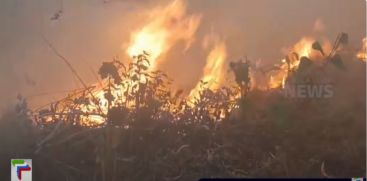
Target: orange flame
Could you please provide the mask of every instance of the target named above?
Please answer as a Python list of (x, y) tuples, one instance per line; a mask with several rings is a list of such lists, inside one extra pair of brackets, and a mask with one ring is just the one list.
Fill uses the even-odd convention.
[(362, 42), (363, 44), (362, 43), (362, 48), (357, 54), (357, 58), (365, 62), (367, 61), (367, 38), (363, 38)]
[[(142, 54), (145, 52), (149, 54), (150, 67), (148, 65), (148, 70), (152, 71), (157, 69), (163, 60), (158, 57), (166, 52), (178, 42), (183, 41), (186, 45), (186, 49), (189, 48), (194, 40), (194, 36), (201, 20), (201, 15), (187, 15), (186, 10), (186, 2), (183, 0), (176, 0), (164, 7), (159, 7), (149, 12), (148, 11), (149, 17), (148, 16), (149, 23), (143, 26), (131, 34), (131, 39), (129, 45), (126, 50), (128, 55), (132, 57)], [(108, 111), (108, 100), (104, 97), (105, 92), (101, 86), (96, 86), (94, 95), (99, 101), (99, 106), (92, 102), (86, 106), (80, 107), (81, 111), (87, 112), (88, 109), (95, 109), (100, 108), (103, 115), (107, 115)], [(81, 117), (81, 122), (87, 126), (92, 125), (101, 124), (105, 122), (105, 118), (101, 116), (87, 115)], [(111, 90), (111, 94), (115, 97), (119, 97), (123, 100), (127, 99), (123, 95), (119, 95), (127, 89), (121, 86)], [(110, 102), (112, 107), (114, 102)]]
[[(289, 66), (291, 70), (296, 70), (298, 67), (300, 62), (300, 58), (304, 56), (307, 57), (311, 57), (312, 45), (315, 39), (311, 38), (305, 37), (298, 42), (290, 49), (290, 52), (294, 52), (298, 54), (298, 59), (294, 57), (290, 59), (290, 66)], [(275, 74), (270, 76), (268, 86), (269, 84), (269, 88), (277, 88), (281, 87), (283, 88), (285, 86), (286, 80), (288, 73), (288, 66), (286, 62), (286, 59), (282, 59), (281, 62), (280, 68)]]
[[(224, 73), (225, 64), (225, 60), (227, 56), (227, 51), (225, 43), (222, 41), (216, 41), (214, 46), (208, 55), (206, 64), (203, 70), (204, 75), (201, 79), (201, 81), (206, 83), (205, 87), (212, 90), (214, 89), (218, 89), (223, 82), (224, 76), (223, 71)], [(189, 95), (187, 99), (192, 100), (198, 97), (199, 95), (201, 83), (200, 81), (195, 87), (195, 88), (191, 90)], [(203, 44), (207, 44), (206, 40)], [(208, 45), (203, 45), (206, 46)]]
[(131, 57), (141, 54), (145, 51), (150, 54), (149, 59), (150, 57), (151, 64), (148, 70), (156, 70), (161, 62), (165, 60), (159, 59), (159, 56), (168, 51), (171, 47), (180, 41), (185, 41), (187, 50), (191, 45), (194, 40), (194, 36), (199, 25), (201, 20), (201, 15), (187, 15), (186, 10), (186, 4), (184, 0), (176, 0), (172, 2), (172, 3), (165, 7), (161, 7), (154, 10), (150, 13), (150, 22), (131, 35), (131, 40), (130, 44), (127, 49), (127, 54)]

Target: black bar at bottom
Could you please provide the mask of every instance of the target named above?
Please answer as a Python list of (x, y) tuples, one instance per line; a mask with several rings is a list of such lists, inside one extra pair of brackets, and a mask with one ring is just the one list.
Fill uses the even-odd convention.
[(233, 179), (227, 178), (203, 178), (198, 181), (281, 181), (283, 180), (288, 181), (292, 180), (305, 181), (326, 181), (324, 180), (331, 181), (366, 181), (366, 178), (265, 178), (255, 178), (257, 179), (249, 178), (242, 178), (244, 179), (236, 178), (231, 178)]

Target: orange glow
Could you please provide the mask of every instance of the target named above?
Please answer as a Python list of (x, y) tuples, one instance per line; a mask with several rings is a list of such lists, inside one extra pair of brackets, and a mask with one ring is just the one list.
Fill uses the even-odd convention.
[(201, 16), (197, 15), (186, 15), (186, 2), (183, 0), (176, 0), (167, 6), (158, 8), (149, 13), (151, 18), (149, 23), (145, 25), (131, 35), (131, 41), (127, 49), (127, 54), (131, 57), (141, 54), (145, 51), (151, 55), (149, 56), (151, 65), (150, 64), (149, 70), (156, 70), (162, 61), (164, 61), (163, 59), (159, 59), (159, 56), (163, 54), (169, 50), (172, 46), (181, 41), (186, 42), (186, 49), (190, 47), (192, 42), (194, 41), (194, 36), (199, 25), (200, 24)]
[[(225, 60), (227, 56), (227, 50), (225, 45), (224, 42), (220, 41), (215, 44), (213, 48), (209, 53), (207, 57), (207, 61), (205, 66), (203, 70), (203, 76), (201, 80), (206, 83), (205, 87), (212, 90), (214, 89), (218, 89), (223, 81), (224, 76), (223, 74), (225, 66)], [(189, 100), (191, 100), (198, 97), (199, 95), (201, 83), (200, 85), (200, 81), (195, 87), (196, 88), (192, 89), (188, 97)]]
[(362, 43), (362, 48), (357, 54), (357, 58), (365, 62), (367, 61), (367, 38), (364, 38), (362, 41), (363, 45)]
[[(90, 112), (87, 110), (96, 110), (96, 111), (100, 109), (101, 113), (99, 114), (107, 115), (108, 111), (108, 101), (104, 96), (104, 92), (102, 88), (100, 88), (97, 86), (94, 91), (97, 91), (94, 93), (94, 97), (99, 100), (99, 105), (95, 104), (92, 100), (89, 104), (85, 105), (83, 104), (80, 108), (81, 111), (86, 112)], [(80, 121), (83, 126), (93, 126), (102, 124), (105, 122), (105, 118), (99, 115), (82, 115), (81, 117), (81, 121)], [(91, 95), (87, 95), (88, 98), (92, 99), (92, 97)]]
[[(144, 53), (145, 52), (149, 54), (148, 58), (150, 62), (150, 66), (148, 66), (148, 71), (153, 71), (158, 69), (160, 64), (165, 60), (158, 58), (163, 54), (167, 52), (173, 46), (182, 40), (186, 44), (186, 48), (189, 48), (194, 40), (195, 33), (200, 23), (201, 16), (197, 15), (187, 15), (186, 10), (186, 2), (183, 0), (176, 0), (164, 7), (160, 7), (148, 12), (149, 16), (149, 22), (131, 34), (131, 39), (126, 51), (131, 58)], [(79, 108), (83, 111), (87, 111), (89, 109), (96, 109), (100, 107), (102, 114), (107, 115), (108, 111), (108, 100), (104, 97), (105, 92), (102, 87), (97, 86), (94, 91), (94, 95), (99, 101), (99, 105), (92, 103), (86, 106)], [(85, 124), (86, 126), (91, 125), (101, 124), (105, 122), (105, 117), (97, 116), (87, 115), (89, 116), (81, 116), (81, 122)], [(118, 86), (111, 92), (114, 97), (120, 97), (121, 101), (119, 102), (125, 102), (126, 98), (120, 93), (126, 91), (126, 87)], [(115, 101), (112, 101), (110, 106), (114, 106)], [(144, 82), (143, 79), (141, 76), (141, 82)], [(131, 104), (126, 106), (131, 107)], [(88, 98), (91, 98), (90, 94)]]
[[(307, 37), (303, 38), (293, 46), (290, 50), (290, 52), (294, 52), (298, 54), (298, 59), (295, 57), (291, 55), (292, 57), (288, 60), (290, 60), (290, 66), (289, 66), (291, 71), (296, 70), (297, 70), (298, 67), (300, 62), (300, 58), (304, 56), (307, 57), (311, 57), (312, 45), (315, 39), (311, 38), (305, 38)], [(284, 88), (288, 74), (288, 66), (286, 60), (287, 59), (281, 59), (281, 64), (278, 71), (276, 71), (276, 73), (272, 75), (270, 75), (269, 82), (268, 84), (269, 88), (277, 88), (281, 87)]]

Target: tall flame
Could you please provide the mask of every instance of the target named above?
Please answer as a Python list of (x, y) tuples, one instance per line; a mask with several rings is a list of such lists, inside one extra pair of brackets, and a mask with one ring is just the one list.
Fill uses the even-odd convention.
[[(224, 76), (223, 74), (225, 66), (225, 60), (227, 56), (227, 51), (225, 43), (222, 41), (216, 41), (214, 46), (208, 54), (206, 64), (203, 70), (203, 76), (200, 80), (206, 83), (205, 87), (211, 89), (216, 89), (220, 87), (221, 83), (223, 83)], [(201, 83), (200, 81), (195, 87), (196, 88), (192, 89), (188, 97), (189, 100), (191, 100), (198, 97), (199, 95)]]
[[(131, 39), (129, 45), (126, 50), (128, 55), (132, 57), (142, 54), (145, 52), (149, 54), (150, 67), (149, 65), (147, 69), (152, 71), (157, 69), (163, 60), (158, 57), (166, 52), (177, 43), (181, 41), (186, 43), (186, 49), (190, 47), (201, 20), (201, 15), (187, 15), (186, 10), (186, 2), (183, 0), (176, 0), (164, 7), (159, 7), (149, 12), (148, 23), (143, 26), (131, 34)], [(99, 101), (98, 105), (92, 102), (87, 106), (81, 107), (81, 111), (86, 111), (89, 109), (100, 109), (105, 116), (108, 112), (108, 102), (105, 97), (105, 93), (102, 86), (96, 86), (94, 95)], [(86, 125), (98, 125), (106, 122), (104, 117), (92, 115), (81, 116), (81, 122)], [(110, 92), (115, 97), (120, 97), (125, 100), (124, 95), (119, 95), (126, 87), (119, 86)], [(110, 106), (114, 106), (112, 101)]]
[(168, 51), (171, 47), (180, 41), (186, 42), (186, 49), (190, 47), (192, 42), (194, 41), (194, 36), (197, 30), (201, 20), (201, 15), (187, 15), (186, 8), (186, 2), (183, 0), (175, 0), (170, 4), (165, 7), (160, 7), (150, 12), (150, 19), (149, 23), (142, 27), (131, 35), (131, 41), (127, 49), (127, 54), (131, 57), (141, 54), (145, 51), (150, 54), (150, 70), (156, 70), (161, 62), (165, 60), (159, 59), (159, 56), (163, 54)]

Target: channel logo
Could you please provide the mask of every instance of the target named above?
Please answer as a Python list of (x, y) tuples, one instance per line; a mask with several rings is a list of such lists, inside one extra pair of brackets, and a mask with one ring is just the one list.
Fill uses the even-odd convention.
[(32, 181), (32, 160), (30, 159), (12, 159), (11, 162), (11, 181)]
[(352, 181), (364, 181), (364, 178), (352, 178)]

